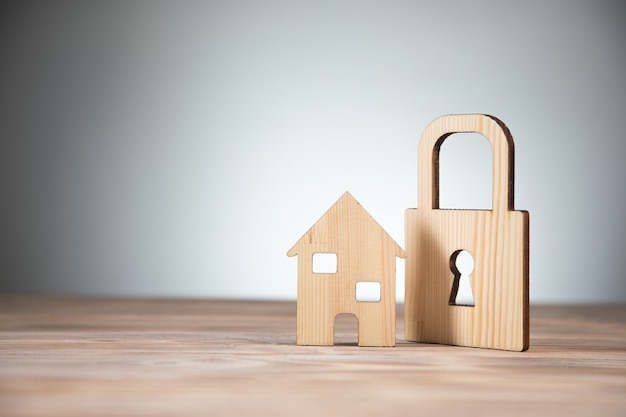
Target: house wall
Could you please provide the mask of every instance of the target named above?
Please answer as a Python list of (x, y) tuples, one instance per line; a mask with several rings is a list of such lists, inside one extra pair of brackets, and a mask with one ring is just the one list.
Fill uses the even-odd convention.
[[(391, 346), (395, 344), (396, 305), (395, 300), (395, 255), (383, 254), (382, 247), (377, 250), (352, 250), (343, 256), (341, 248), (327, 244), (318, 246), (313, 244), (300, 246), (298, 250), (298, 284), (297, 323), (299, 344), (333, 344), (334, 318), (341, 313), (353, 313), (359, 321), (359, 344), (379, 346)], [(318, 274), (312, 272), (312, 255), (317, 252), (329, 252), (338, 254), (336, 274)], [(357, 302), (355, 291), (356, 283), (364, 280), (381, 282), (381, 300), (377, 302)], [(391, 257), (386, 262), (382, 262), (381, 256)], [(357, 248), (360, 242), (356, 240), (351, 246)], [(384, 265), (394, 265), (390, 268), (384, 268)], [(346, 244), (347, 239), (338, 239)]]

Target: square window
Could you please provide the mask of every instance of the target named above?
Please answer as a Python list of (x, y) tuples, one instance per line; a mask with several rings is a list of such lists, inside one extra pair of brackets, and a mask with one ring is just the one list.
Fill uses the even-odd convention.
[(313, 273), (325, 274), (330, 273), (337, 273), (337, 255), (334, 253), (313, 253), (312, 265)]
[(380, 302), (381, 298), (381, 282), (356, 282), (356, 302)]

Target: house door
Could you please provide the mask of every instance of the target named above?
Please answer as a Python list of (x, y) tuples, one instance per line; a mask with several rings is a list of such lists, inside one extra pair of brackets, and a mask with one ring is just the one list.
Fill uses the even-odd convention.
[(336, 316), (334, 322), (334, 345), (358, 345), (358, 319), (354, 314), (348, 313), (341, 313)]

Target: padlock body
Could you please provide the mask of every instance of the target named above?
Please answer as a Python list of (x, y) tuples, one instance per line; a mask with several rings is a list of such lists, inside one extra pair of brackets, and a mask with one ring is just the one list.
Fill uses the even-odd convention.
[[(405, 233), (407, 258), (405, 262), (405, 338), (410, 341), (490, 348), (517, 351), (527, 350), (529, 342), (528, 303), (529, 214), (525, 211), (418, 209), (406, 210)], [(471, 306), (450, 305), (450, 297), (455, 277), (451, 267), (451, 255), (458, 250), (468, 250), (476, 262), (470, 279), (475, 305)]]

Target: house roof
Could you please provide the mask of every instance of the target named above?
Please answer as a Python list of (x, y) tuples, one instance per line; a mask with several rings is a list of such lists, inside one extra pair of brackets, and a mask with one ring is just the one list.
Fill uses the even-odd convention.
[(320, 237), (333, 232), (338, 234), (340, 229), (345, 233), (347, 228), (351, 231), (355, 231), (368, 230), (378, 234), (380, 238), (385, 240), (395, 256), (405, 258), (407, 254), (376, 221), (360, 204), (347, 190), (324, 214), (293, 246), (287, 253), (287, 256), (294, 256), (298, 254), (300, 248), (304, 245), (309, 245), (313, 243), (319, 243)]

